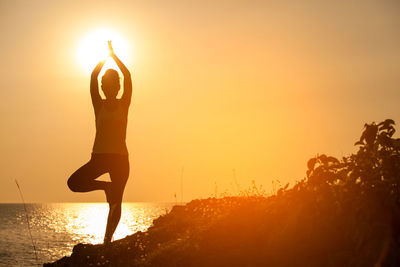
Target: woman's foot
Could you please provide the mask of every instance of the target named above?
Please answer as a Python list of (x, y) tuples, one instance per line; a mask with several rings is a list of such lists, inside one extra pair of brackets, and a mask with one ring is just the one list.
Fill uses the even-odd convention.
[(112, 237), (105, 236), (104, 239), (104, 243), (102, 244), (106, 245), (106, 246), (111, 244)]

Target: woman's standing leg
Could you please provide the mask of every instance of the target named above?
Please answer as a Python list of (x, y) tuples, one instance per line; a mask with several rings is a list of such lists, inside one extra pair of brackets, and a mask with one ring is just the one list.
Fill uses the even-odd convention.
[(122, 156), (118, 155), (113, 161), (112, 165), (110, 169), (111, 187), (111, 195), (109, 200), (109, 211), (104, 241), (105, 244), (111, 242), (112, 237), (117, 227), (120, 220), (121, 215), (121, 211), (122, 199), (124, 190), (127, 180), (129, 176), (129, 163), (128, 156)]

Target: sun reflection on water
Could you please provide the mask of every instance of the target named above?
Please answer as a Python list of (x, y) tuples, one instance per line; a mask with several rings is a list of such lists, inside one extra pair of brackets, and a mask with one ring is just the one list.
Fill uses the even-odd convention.
[[(79, 243), (90, 243), (95, 244), (102, 243), (104, 235), (108, 213), (108, 204), (104, 203), (54, 203), (52, 204), (27, 204), (26, 212), (22, 204), (6, 204), (0, 205), (0, 233), (2, 237), (0, 241), (0, 250), (3, 254), (0, 258), (0, 266), (33, 266), (37, 264), (36, 256), (32, 248), (31, 234), (34, 242), (39, 262), (50, 262), (71, 254), (73, 246)], [(114, 235), (114, 241), (141, 231), (146, 231), (151, 225), (154, 219), (168, 212), (174, 206), (169, 203), (123, 203), (121, 219)], [(26, 219), (27, 214), (30, 222), (30, 233), (27, 226)]]
[[(91, 204), (87, 204), (80, 206), (76, 203), (71, 205), (78, 205), (78, 212), (75, 212), (74, 216), (69, 216), (63, 230), (66, 231), (75, 237), (73, 241), (82, 241), (94, 244), (98, 244), (103, 242), (109, 208), (107, 203), (95, 203)], [(143, 204), (135, 206), (134, 204), (123, 204), (122, 209), (122, 213), (120, 222), (114, 234), (114, 240), (120, 239), (139, 231), (146, 231), (153, 221), (154, 217), (149, 214), (148, 208), (144, 207)]]
[(79, 208), (79, 212), (74, 216), (68, 217), (68, 221), (66, 225), (65, 225), (67, 232), (75, 236), (74, 241), (79, 237), (85, 237), (85, 240), (90, 243), (101, 243), (102, 239), (105, 230), (108, 210), (108, 206), (105, 204), (89, 204)]

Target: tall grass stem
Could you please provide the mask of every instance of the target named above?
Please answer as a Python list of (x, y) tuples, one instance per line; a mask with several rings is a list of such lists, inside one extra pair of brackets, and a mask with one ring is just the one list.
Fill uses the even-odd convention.
[(36, 248), (31, 231), (30, 225), (29, 218), (26, 206), (21, 189), (19, 185), (17, 180), (15, 178), (15, 182), (17, 186), (22, 200), (25, 213), (25, 215), (29, 232), (29, 233), (31, 240), (32, 244), (35, 254), (35, 256), (37, 264), (39, 264), (38, 261), (37, 251)]

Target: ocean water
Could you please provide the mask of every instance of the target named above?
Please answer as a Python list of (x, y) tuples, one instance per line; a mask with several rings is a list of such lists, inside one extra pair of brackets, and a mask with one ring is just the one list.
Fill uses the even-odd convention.
[[(40, 266), (46, 262), (51, 262), (71, 254), (73, 246), (79, 243), (102, 243), (105, 230), (108, 211), (108, 204), (104, 203), (55, 203), (51, 204), (26, 204), (26, 212), (25, 212), (23, 204), (0, 204), (0, 266)], [(174, 204), (168, 203), (123, 203), (121, 220), (114, 235), (114, 241), (136, 232), (148, 230), (154, 219), (170, 211)], [(26, 213), (28, 215), (32, 235), (36, 250), (36, 255), (33, 247), (28, 228)]]

